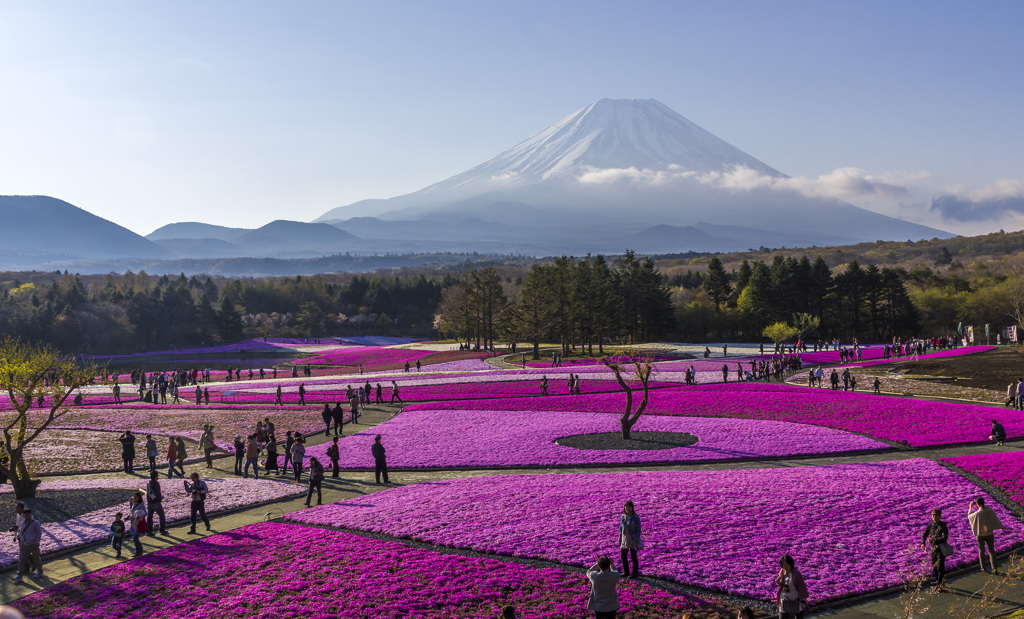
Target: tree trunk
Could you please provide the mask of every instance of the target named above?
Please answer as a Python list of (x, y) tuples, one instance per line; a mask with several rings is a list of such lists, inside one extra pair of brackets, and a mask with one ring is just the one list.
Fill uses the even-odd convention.
[(15, 494), (15, 498), (19, 500), (34, 497), (36, 493), (36, 488), (38, 484), (33, 482), (23, 458), (21, 449), (10, 452), (10, 469), (9, 474), (11, 479), (11, 483)]
[(635, 422), (625, 417), (620, 419), (621, 433), (621, 438), (624, 440), (631, 440), (631, 429)]

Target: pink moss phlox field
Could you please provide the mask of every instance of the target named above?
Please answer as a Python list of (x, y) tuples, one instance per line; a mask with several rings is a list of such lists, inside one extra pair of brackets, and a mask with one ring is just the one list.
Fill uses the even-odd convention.
[(295, 364), (333, 365), (356, 366), (360, 365), (371, 366), (377, 366), (408, 362), (414, 365), (416, 361), (433, 353), (428, 350), (400, 348), (364, 347), (353, 348), (349, 347), (335, 350), (325, 351), (315, 356), (296, 360)]
[(975, 475), (1003, 491), (1014, 501), (1024, 506), (1024, 451), (970, 455), (941, 458), (942, 461), (956, 466)]
[[(207, 515), (243, 506), (271, 501), (304, 493), (304, 489), (300, 486), (262, 478), (258, 480), (233, 478), (229, 479), (205, 479), (210, 489), (206, 504)], [(123, 504), (87, 513), (67, 521), (42, 524), (43, 531), (40, 549), (44, 553), (71, 548), (107, 538), (109, 534), (109, 527), (117, 512), (128, 513), (127, 501)], [(145, 479), (117, 479), (69, 480), (40, 483), (39, 492), (62, 490), (76, 490), (98, 488), (120, 488), (145, 490)], [(187, 520), (190, 515), (190, 496), (186, 494), (181, 480), (160, 479), (161, 486), (165, 499), (163, 505), (168, 522)], [(0, 566), (8, 566), (18, 562), (18, 549), (13, 536), (0, 536)], [(10, 486), (0, 486), (0, 493), (10, 492)]]
[[(641, 552), (642, 571), (649, 575), (753, 598), (772, 599), (776, 590), (771, 582), (782, 553), (792, 554), (807, 582), (812, 603), (890, 587), (899, 584), (898, 567), (905, 563), (908, 544), (917, 547), (932, 508), (949, 509), (950, 544), (958, 550), (946, 563), (952, 568), (977, 562), (975, 543), (965, 515), (965, 505), (979, 495), (979, 489), (957, 474), (929, 460), (912, 460), (771, 469), (706, 471), (515, 475), (465, 478), (411, 485), (288, 515), (288, 520), (383, 533), (453, 547), (511, 556), (539, 558), (577, 566), (589, 565), (597, 555), (617, 556), (618, 522), (625, 500), (632, 500), (641, 519), (645, 548)], [(1001, 551), (1024, 542), (1024, 526), (998, 505), (994, 506), (1007, 528), (995, 538)], [(914, 564), (926, 560), (923, 551), (912, 556)]]
[[(539, 381), (505, 381), (490, 382), (440, 382), (430, 385), (400, 386), (400, 398), (406, 402), (427, 402), (432, 401), (524, 397), (541, 397)], [(332, 403), (341, 402), (347, 407), (344, 385), (319, 385), (306, 391), (304, 400), (308, 403)], [(620, 390), (616, 381), (602, 380), (583, 380), (580, 387), (581, 394), (592, 393), (606, 393)], [(241, 391), (236, 398), (242, 401), (270, 405), (276, 398), (276, 393)], [(551, 380), (548, 387), (548, 395), (569, 394), (567, 381)], [(297, 403), (299, 397), (296, 390), (282, 391), (282, 401), (288, 404)], [(389, 383), (382, 383), (382, 395), (385, 401), (390, 401), (391, 387)], [(651, 388), (674, 387), (674, 383), (651, 383)], [(371, 395), (371, 402), (375, 400), (376, 381), (370, 387), (375, 391)], [(357, 389), (362, 383), (346, 383)], [(633, 387), (640, 386), (634, 382)]]
[[(339, 440), (340, 463), (348, 468), (373, 468), (370, 450), (376, 434), (380, 434), (388, 451), (388, 465), (392, 468), (559, 466), (609, 464), (689, 462), (771, 457), (882, 449), (889, 445), (865, 437), (816, 426), (771, 421), (659, 416), (648, 416), (641, 419), (633, 431), (676, 432), (698, 436), (698, 442), (691, 446), (654, 450), (583, 450), (556, 444), (556, 439), (581, 434), (618, 432), (617, 417), (600, 413), (525, 411), (440, 411), (418, 410), (405, 412), (373, 429)], [(308, 448), (307, 454), (326, 462), (327, 443)]]
[[(535, 619), (561, 619), (586, 616), (585, 601), (589, 586), (583, 574), (555, 568), (539, 568), (490, 558), (462, 556), (409, 547), (399, 542), (370, 539), (347, 533), (279, 523), (259, 523), (172, 547), (57, 584), (13, 603), (28, 616), (55, 619), (206, 619), (210, 617), (258, 617), (288, 619), (400, 619), (497, 618), (504, 604), (514, 604), (520, 617)], [(622, 609), (632, 619), (658, 619), (693, 612), (702, 619), (717, 616), (716, 608), (694, 596), (660, 590), (637, 582), (625, 582), (619, 586)]]
[[(651, 390), (647, 413), (705, 417), (728, 417), (787, 421), (829, 427), (920, 447), (964, 443), (988, 442), (992, 419), (999, 419), (1011, 438), (1024, 435), (1024, 412), (976, 405), (915, 400), (825, 389), (812, 389), (781, 384), (743, 383), (694, 386)], [(436, 409), (586, 411), (620, 413), (625, 397), (620, 393), (572, 396), (439, 402), (431, 404), (413, 404), (405, 410)]]

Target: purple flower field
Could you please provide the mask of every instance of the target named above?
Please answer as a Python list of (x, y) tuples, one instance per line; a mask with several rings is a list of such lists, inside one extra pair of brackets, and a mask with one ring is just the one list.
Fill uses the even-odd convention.
[[(206, 505), (208, 515), (238, 507), (270, 501), (304, 493), (304, 487), (267, 479), (233, 479), (205, 479), (210, 489)], [(77, 547), (109, 537), (109, 527), (117, 512), (128, 513), (127, 503), (98, 510), (63, 522), (44, 524), (40, 548), (43, 553)], [(164, 498), (164, 508), (168, 523), (187, 520), (190, 514), (190, 497), (185, 492), (181, 480), (160, 479)], [(108, 488), (145, 489), (145, 482), (132, 478), (44, 482), (39, 485), (38, 491)], [(0, 567), (16, 564), (18, 559), (18, 546), (11, 535), (0, 536)], [(0, 486), (0, 493), (8, 493), (14, 490), (9, 486)]]
[(294, 361), (298, 364), (357, 366), (361, 365), (374, 366), (409, 363), (414, 365), (416, 360), (431, 355), (433, 351), (417, 349), (370, 347), (351, 347), (321, 352), (318, 355)]
[[(726, 417), (785, 421), (823, 426), (898, 442), (904, 441), (914, 447), (983, 442), (989, 440), (991, 421), (998, 418), (1011, 438), (1024, 435), (1024, 412), (977, 405), (914, 400), (824, 389), (810, 389), (781, 384), (743, 383), (694, 386), (652, 390), (647, 411), (651, 413), (700, 417)], [(488, 410), (528, 410), (620, 412), (624, 402), (623, 394), (612, 393), (562, 397), (455, 401), (412, 405), (405, 410), (443, 409)]]
[[(440, 411), (419, 410), (404, 412), (391, 420), (364, 432), (339, 440), (340, 461), (345, 468), (373, 468), (370, 450), (375, 434), (381, 434), (389, 455), (388, 462), (390, 468), (503, 467), (692, 462), (846, 452), (890, 448), (886, 444), (856, 435), (821, 427), (773, 421), (665, 416), (649, 416), (641, 419), (633, 431), (685, 432), (699, 437), (695, 445), (659, 450), (583, 450), (556, 444), (556, 439), (573, 435), (618, 431), (618, 420), (611, 415), (595, 413), (529, 411)], [(326, 461), (327, 443), (307, 449), (307, 455)]]
[[(899, 581), (897, 566), (904, 565), (909, 544), (917, 545), (932, 508), (950, 508), (950, 542), (958, 551), (946, 564), (956, 567), (977, 561), (967, 517), (952, 516), (980, 493), (976, 486), (932, 461), (915, 460), (775, 469), (587, 474), (510, 475), (448, 480), (407, 486), (287, 515), (292, 521), (377, 532), (453, 547), (511, 556), (539, 558), (577, 566), (590, 565), (598, 554), (617, 555), (618, 520), (625, 499), (633, 500), (642, 522), (645, 547), (640, 554), (643, 573), (687, 584), (760, 599), (774, 598), (772, 579), (782, 553), (793, 555), (807, 582), (813, 603), (895, 586)], [(999, 505), (994, 506), (1008, 528), (997, 537), (998, 550), (1024, 543), (1024, 526)], [(913, 563), (926, 560), (923, 552), (913, 552)]]
[(1008, 494), (1015, 501), (1024, 507), (1024, 452), (1017, 451), (942, 458), (943, 462), (949, 463), (977, 476)]
[[(535, 619), (586, 618), (585, 599), (590, 587), (583, 574), (552, 568), (544, 569), (487, 558), (468, 557), (412, 548), (397, 542), (369, 539), (341, 532), (277, 523), (261, 523), (179, 545), (64, 582), (12, 603), (27, 616), (60, 619), (161, 619), (206, 619), (210, 617), (261, 617), (279, 619), (316, 619), (497, 618), (503, 605), (514, 604), (520, 617)], [(695, 619), (726, 617), (726, 609), (688, 595), (664, 591), (632, 581), (620, 585), (621, 608), (633, 619), (658, 619), (692, 612)]]

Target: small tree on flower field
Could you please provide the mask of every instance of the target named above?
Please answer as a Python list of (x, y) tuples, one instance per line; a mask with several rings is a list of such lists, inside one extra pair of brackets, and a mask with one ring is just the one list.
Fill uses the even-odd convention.
[[(645, 358), (635, 355), (627, 355), (624, 360), (607, 357), (602, 358), (602, 362), (613, 371), (615, 377), (626, 396), (624, 412), (620, 419), (621, 436), (623, 440), (631, 440), (631, 431), (633, 427), (639, 420), (649, 401), (649, 381), (654, 369), (650, 358)], [(630, 367), (634, 369), (637, 380), (641, 383), (643, 394), (642, 400), (634, 412), (633, 407), (633, 390), (623, 378), (623, 366)]]
[[(12, 409), (0, 411), (0, 426), (10, 459), (6, 471), (11, 480), (16, 498), (21, 499), (35, 495), (35, 489), (24, 456), (25, 447), (38, 437), (48, 426), (68, 412), (66, 402), (74, 391), (92, 380), (99, 371), (95, 366), (81, 364), (71, 357), (62, 355), (50, 347), (27, 344), (15, 338), (7, 337), (0, 341), (0, 389), (8, 396)], [(30, 415), (31, 408), (41, 395), (45, 404)]]
[(777, 347), (798, 335), (800, 331), (798, 328), (789, 326), (786, 322), (777, 322), (764, 328), (761, 334), (775, 343)]

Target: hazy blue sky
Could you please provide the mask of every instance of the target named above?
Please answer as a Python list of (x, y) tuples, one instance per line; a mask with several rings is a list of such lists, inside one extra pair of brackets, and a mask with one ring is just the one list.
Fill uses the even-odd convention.
[(0, 0), (0, 194), (46, 194), (61, 198), (144, 234), (168, 222), (194, 220), (252, 228), (277, 218), (309, 220), (334, 207), (362, 199), (405, 194), (478, 164), (570, 113), (601, 98), (655, 98), (707, 129), (788, 175), (828, 181), (840, 167), (845, 183), (862, 176), (900, 188), (884, 197), (846, 195), (855, 204), (958, 232), (1024, 228), (1024, 82), (1024, 2), (995, 2), (504, 2), (14, 2)]

